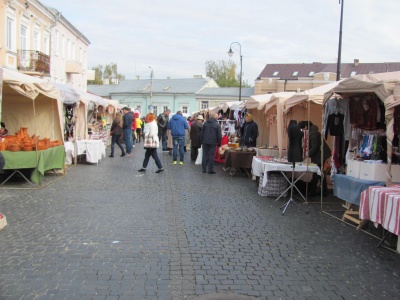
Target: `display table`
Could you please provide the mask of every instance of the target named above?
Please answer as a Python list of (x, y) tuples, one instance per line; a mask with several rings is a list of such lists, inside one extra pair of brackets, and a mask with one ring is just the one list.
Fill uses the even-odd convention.
[[(50, 148), (46, 150), (34, 151), (21, 151), (17, 152), (5, 151), (2, 152), (6, 162), (3, 170), (14, 170), (14, 172), (4, 181), (0, 184), (2, 185), (10, 179), (14, 174), (18, 173), (22, 175), (27, 181), (33, 185), (33, 183), (40, 185), (43, 178), (47, 170), (60, 169), (64, 169), (65, 157), (65, 153), (64, 146), (57, 146), (59, 147)], [(19, 170), (23, 169), (33, 169), (30, 180), (23, 175)]]
[(67, 161), (72, 161), (71, 156), (74, 160), (78, 155), (86, 154), (86, 162), (90, 163), (94, 163), (98, 164), (101, 159), (106, 156), (106, 151), (105, 146), (102, 140), (78, 140), (74, 143), (70, 142), (64, 142), (66, 155), (67, 157)]
[[(400, 185), (394, 185), (389, 187), (371, 186), (361, 193), (360, 200), (360, 218), (364, 220), (369, 220), (374, 222), (375, 226), (382, 225), (383, 228), (398, 236), (400, 235)], [(397, 249), (400, 253), (400, 239), (398, 239)]]
[[(254, 149), (256, 152), (256, 156), (266, 156), (279, 157), (279, 151), (278, 149), (268, 148), (254, 148)], [(284, 148), (284, 150), (282, 150), (282, 155), (283, 157), (287, 156), (287, 152)]]
[(378, 181), (373, 181), (362, 179), (356, 178), (342, 174), (332, 174), (331, 179), (333, 186), (334, 197), (335, 196), (343, 200), (351, 203), (356, 205), (360, 205), (360, 194), (370, 186), (384, 186), (386, 182)]
[(224, 156), (224, 169), (231, 168), (230, 173), (231, 177), (235, 174), (238, 169), (244, 169), (247, 175), (251, 178), (251, 174), (252, 162), (253, 158), (256, 154), (256, 152), (254, 151), (225, 151)]
[(354, 205), (359, 206), (360, 204), (360, 194), (370, 186), (384, 186), (386, 182), (376, 181), (372, 181), (363, 179), (355, 178), (354, 177), (342, 174), (332, 174), (331, 179), (333, 186), (334, 197), (335, 196), (347, 202), (344, 206), (346, 209), (342, 217), (342, 222), (346, 219), (351, 221), (358, 225), (358, 230), (362, 225), (360, 219), (353, 216), (359, 216), (359, 208), (354, 208)]
[[(266, 187), (268, 180), (267, 173), (271, 171), (280, 171), (284, 177), (285, 177), (289, 184), (292, 184), (291, 180), (288, 179), (285, 172), (292, 172), (293, 168), (292, 164), (279, 163), (275, 162), (270, 162), (264, 161), (258, 157), (254, 157), (252, 163), (252, 171), (255, 176), (259, 176), (263, 175), (263, 179), (262, 186)], [(300, 163), (296, 163), (294, 170), (296, 172), (300, 172), (303, 174), (298, 177), (294, 183), (301, 179), (302, 176), (307, 172), (318, 173), (316, 174), (321, 175), (321, 170), (317, 165), (313, 164)], [(303, 199), (304, 201), (308, 201), (306, 199), (294, 184), (294, 187)], [(290, 188), (289, 186), (276, 200), (282, 197)]]

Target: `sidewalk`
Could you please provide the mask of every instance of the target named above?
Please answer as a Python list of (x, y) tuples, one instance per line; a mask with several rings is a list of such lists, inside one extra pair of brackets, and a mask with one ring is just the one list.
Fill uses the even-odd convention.
[(0, 211), (7, 216), (8, 226), (0, 232), (0, 299), (220, 299), (397, 299), (400, 294), (400, 255), (384, 248), (377, 248), (378, 240), (321, 212), (319, 203), (310, 203), (303, 206), (309, 214), (291, 204), (283, 217), (278, 209), (287, 201), (258, 196), (256, 183), (240, 172), (233, 177), (223, 171), (221, 165), (216, 166), (217, 175), (203, 174), (201, 168), (190, 162), (190, 152), (186, 153), (184, 165), (171, 165), (172, 157), (165, 152), (158, 151), (165, 170), (162, 174), (154, 174), (157, 169), (152, 158), (146, 173), (138, 173), (145, 155), (141, 144), (137, 144), (131, 157), (119, 157), (118, 147), (114, 158), (105, 157), (98, 165), (80, 164), (67, 170), (67, 175), (40, 190), (1, 190)]

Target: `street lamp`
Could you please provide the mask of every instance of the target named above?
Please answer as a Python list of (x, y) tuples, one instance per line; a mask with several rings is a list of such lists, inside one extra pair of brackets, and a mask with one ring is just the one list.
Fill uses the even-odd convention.
[(152, 99), (152, 92), (153, 76), (153, 70), (151, 66), (148, 67), (151, 69), (150, 80), (151, 78), (150, 83), (150, 102), (149, 109), (150, 113), (153, 113), (154, 108), (153, 110)]
[[(339, 0), (339, 4), (341, 4), (341, 10), (340, 23), (339, 40), (338, 53), (337, 68), (336, 81), (338, 81), (340, 80), (341, 64), (341, 56), (342, 38), (342, 30), (343, 12), (343, 6), (344, 0)], [(340, 2), (341, 1), (343, 2)]]
[(235, 44), (239, 45), (240, 65), (240, 79), (239, 96), (239, 101), (241, 101), (241, 96), (242, 78), (242, 59), (241, 48), (241, 44), (237, 42), (232, 42), (230, 46), (230, 48), (228, 52), (228, 54), (231, 58), (234, 53), (232, 50), (232, 45)]

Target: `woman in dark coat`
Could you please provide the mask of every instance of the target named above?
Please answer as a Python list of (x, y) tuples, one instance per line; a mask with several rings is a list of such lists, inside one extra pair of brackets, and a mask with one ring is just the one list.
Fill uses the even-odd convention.
[(198, 115), (196, 119), (192, 124), (190, 128), (190, 132), (191, 150), (191, 161), (196, 161), (198, 154), (198, 150), (201, 146), (201, 130), (203, 125), (203, 121), (204, 119), (202, 115)]
[[(323, 145), (324, 145), (323, 150), (323, 160), (321, 163), (321, 135), (316, 125), (311, 125), (309, 132), (309, 148), (308, 155), (313, 163), (319, 166), (323, 173), (323, 164), (331, 155), (329, 147), (324, 140)], [(309, 196), (313, 196), (318, 195), (317, 186), (320, 177), (317, 173), (313, 173), (313, 177), (310, 183), (309, 188)], [(327, 196), (327, 183), (325, 177), (322, 184), (323, 192), (323, 196)]]
[(122, 145), (120, 140), (123, 133), (123, 130), (121, 126), (122, 125), (122, 121), (121, 114), (117, 113), (115, 118), (111, 126), (111, 128), (110, 133), (112, 137), (111, 144), (111, 153), (109, 157), (114, 157), (114, 147), (116, 142), (122, 152), (121, 157), (125, 156), (125, 152)]
[(256, 141), (259, 133), (258, 132), (258, 126), (253, 120), (253, 118), (251, 114), (247, 113), (245, 116), (245, 123), (241, 129), (240, 132), (241, 136), (241, 140), (240, 145), (243, 146), (252, 147), (256, 147)]

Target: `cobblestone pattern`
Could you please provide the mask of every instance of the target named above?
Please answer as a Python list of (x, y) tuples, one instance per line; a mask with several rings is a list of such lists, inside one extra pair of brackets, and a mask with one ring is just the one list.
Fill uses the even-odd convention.
[(137, 173), (143, 158), (143, 151), (139, 144), (134, 150), (132, 157), (105, 159), (98, 165), (79, 164), (69, 169), (67, 176), (40, 190), (0, 190), (0, 211), (7, 216), (8, 226), (0, 234), (0, 299), (248, 299), (396, 299), (400, 294), (400, 255), (381, 248), (376, 248), (377, 240), (320, 212), (319, 204), (305, 205), (309, 215), (291, 204), (283, 217), (278, 209), (285, 201), (258, 196), (256, 184), (239, 172), (233, 177), (223, 172), (221, 166), (216, 167), (217, 175), (202, 174), (201, 167), (186, 161), (184, 166), (171, 165), (171, 157), (166, 153), (159, 153), (166, 172), (155, 175), (156, 168), (152, 160), (145, 174)]

